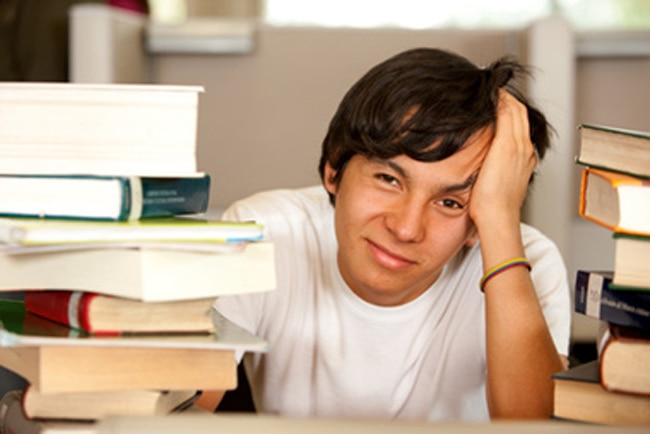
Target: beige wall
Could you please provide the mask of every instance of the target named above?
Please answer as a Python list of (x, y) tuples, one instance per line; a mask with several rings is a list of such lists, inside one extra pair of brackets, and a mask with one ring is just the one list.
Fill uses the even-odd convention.
[(256, 36), (256, 47), (253, 55), (159, 55), (152, 58), (152, 80), (159, 83), (201, 84), (207, 88), (200, 101), (198, 152), (200, 169), (210, 173), (214, 182), (211, 200), (212, 207), (223, 207), (234, 200), (263, 189), (304, 186), (319, 182), (316, 170), (322, 137), (339, 101), (353, 82), (372, 65), (404, 49), (420, 46), (437, 46), (458, 51), (480, 63), (487, 62), (517, 49), (517, 38), (507, 32), (305, 29), (261, 27)]
[[(567, 262), (569, 283), (573, 281), (578, 268), (607, 269), (613, 266), (613, 243), (610, 232), (578, 217), (579, 168), (572, 163), (578, 146), (575, 126), (582, 122), (595, 123), (646, 130), (650, 130), (650, 49), (648, 33), (633, 36), (643, 50), (623, 57), (616, 46), (598, 54), (583, 55), (570, 29), (560, 20), (552, 18), (537, 23), (525, 31), (368, 30), (260, 27), (256, 35), (254, 52), (249, 55), (149, 55), (150, 80), (159, 83), (204, 85), (206, 89), (200, 100), (198, 139), (199, 168), (211, 174), (213, 179), (211, 205), (217, 212), (235, 200), (260, 190), (311, 185), (319, 182), (316, 170), (321, 141), (338, 102), (353, 82), (372, 65), (401, 50), (419, 46), (436, 46), (456, 51), (483, 65), (504, 54), (514, 54), (536, 67), (535, 80), (527, 83), (529, 91), (558, 130), (553, 150), (543, 163), (527, 208), (527, 219), (555, 240)], [(573, 339), (577, 341), (594, 341), (597, 322), (581, 315), (574, 315)], [(617, 46), (625, 51), (630, 46)]]

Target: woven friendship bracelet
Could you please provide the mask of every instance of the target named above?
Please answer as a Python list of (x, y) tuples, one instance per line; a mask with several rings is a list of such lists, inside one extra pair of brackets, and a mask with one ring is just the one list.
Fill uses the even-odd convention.
[(481, 278), (479, 286), (481, 291), (484, 292), (485, 286), (490, 279), (499, 274), (511, 268), (518, 266), (524, 266), (530, 271), (533, 269), (527, 259), (523, 257), (517, 257), (505, 261), (492, 267), (486, 271), (482, 278)]

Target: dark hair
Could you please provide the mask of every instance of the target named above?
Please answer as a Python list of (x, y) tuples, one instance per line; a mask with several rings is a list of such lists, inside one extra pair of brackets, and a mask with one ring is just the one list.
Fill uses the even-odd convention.
[(322, 145), (319, 172), (323, 181), (325, 165), (329, 163), (336, 173), (334, 181), (338, 183), (348, 161), (356, 154), (385, 159), (404, 154), (416, 160), (429, 162), (445, 159), (461, 149), (470, 136), (486, 127), (495, 126), (499, 89), (505, 88), (527, 106), (531, 138), (541, 160), (549, 146), (549, 126), (543, 114), (531, 105), (511, 83), (516, 78), (528, 73), (524, 66), (507, 57), (501, 58), (483, 69), (461, 56), (444, 50), (429, 48), (417, 48), (400, 53), (375, 66), (356, 82), (345, 95), (332, 119)]

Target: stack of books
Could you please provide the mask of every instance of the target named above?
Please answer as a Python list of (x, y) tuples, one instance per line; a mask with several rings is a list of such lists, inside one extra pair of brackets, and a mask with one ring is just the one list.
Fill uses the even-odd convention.
[(578, 270), (576, 278), (574, 308), (577, 313), (598, 319), (603, 326), (597, 343), (599, 358), (554, 375), (555, 391), (554, 415), (559, 418), (610, 425), (631, 425), (650, 424), (650, 133), (591, 125), (581, 125), (580, 151), (576, 161), (582, 168), (582, 177), (579, 212), (582, 217), (611, 231), (614, 242), (614, 262), (610, 270)]
[(267, 350), (265, 342), (228, 322), (211, 307), (217, 296), (272, 290), (275, 286), (275, 269), (272, 244), (263, 240), (263, 227), (255, 222), (236, 223), (205, 219), (210, 193), (210, 175), (196, 171), (196, 129), (199, 87), (152, 85), (99, 85), (60, 83), (0, 83), (0, 220), (0, 291), (24, 293), (24, 301), (0, 301), (0, 364), (28, 380), (27, 390), (8, 393), (0, 403), (0, 426), (3, 432), (24, 432), (37, 421), (95, 421), (109, 415), (165, 414), (189, 406), (203, 390), (230, 390), (237, 386), (236, 353)]

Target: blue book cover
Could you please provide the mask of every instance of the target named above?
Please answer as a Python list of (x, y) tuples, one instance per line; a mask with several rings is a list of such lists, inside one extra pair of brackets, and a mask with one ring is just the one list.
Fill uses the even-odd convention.
[(640, 291), (636, 288), (627, 290), (623, 287), (612, 285), (613, 271), (578, 270), (576, 278), (575, 291), (575, 305), (574, 310), (578, 313), (617, 325), (650, 330), (650, 291)]

